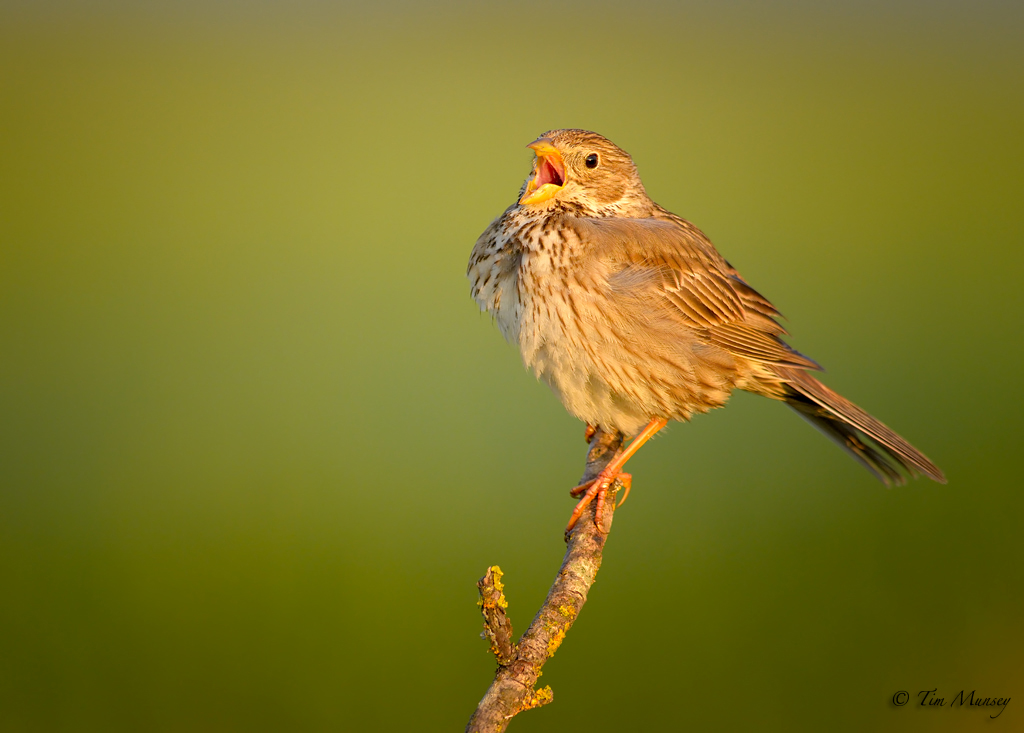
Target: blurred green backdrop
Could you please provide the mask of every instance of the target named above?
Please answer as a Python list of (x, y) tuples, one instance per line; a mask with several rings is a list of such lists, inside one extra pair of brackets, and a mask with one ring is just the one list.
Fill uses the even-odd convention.
[[(948, 472), (948, 487), (922, 481), (888, 491), (781, 405), (740, 394), (726, 409), (673, 428), (634, 460), (634, 497), (619, 516), (591, 602), (544, 676), (556, 703), (516, 719), (513, 730), (865, 731), (1020, 729), (1024, 720), (1024, 501), (1021, 496), (1024, 130), (1022, 11), (1010, 3), (713, 3), (621, 9), (617, 4), (386, 4), (367, 11), (320, 3), (5, 3), (0, 19), (0, 721), (3, 731), (193, 731), (460, 730), (491, 679), (494, 664), (478, 634), (475, 581), (492, 562), (504, 568), (514, 624), (521, 632), (542, 600), (564, 550), (561, 534), (585, 452), (581, 430), (471, 303), (463, 268), (477, 234), (511, 202), (530, 165), (525, 144), (547, 128), (576, 125), (603, 132), (633, 154), (653, 198), (697, 223), (747, 278), (787, 314), (794, 344), (830, 368), (825, 380), (899, 430)], [(893, 707), (893, 692), (932, 689), (1014, 697), (996, 722), (985, 711)]]

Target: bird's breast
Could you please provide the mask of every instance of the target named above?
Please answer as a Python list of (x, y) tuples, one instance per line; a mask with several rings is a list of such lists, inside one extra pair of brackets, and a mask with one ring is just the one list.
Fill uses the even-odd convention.
[(575, 276), (570, 265), (564, 233), (541, 222), (524, 228), (517, 234), (521, 251), (517, 280), (517, 300), (520, 307), (518, 341), (524, 360), (531, 367), (538, 352), (549, 347), (563, 345), (573, 327), (570, 310), (571, 294), (575, 287)]

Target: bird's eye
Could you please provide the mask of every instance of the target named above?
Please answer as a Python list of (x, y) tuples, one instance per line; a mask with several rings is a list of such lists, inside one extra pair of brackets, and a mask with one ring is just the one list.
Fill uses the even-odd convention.
[(597, 167), (599, 161), (597, 153), (591, 153), (586, 157), (585, 162), (586, 166), (592, 169)]

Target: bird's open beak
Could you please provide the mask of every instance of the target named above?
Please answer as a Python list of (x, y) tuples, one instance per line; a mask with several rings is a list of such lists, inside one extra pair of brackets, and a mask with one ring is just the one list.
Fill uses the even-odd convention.
[(534, 150), (536, 156), (534, 177), (528, 182), (526, 192), (518, 203), (522, 205), (539, 203), (551, 199), (565, 184), (565, 167), (561, 155), (548, 138), (540, 138), (526, 146)]

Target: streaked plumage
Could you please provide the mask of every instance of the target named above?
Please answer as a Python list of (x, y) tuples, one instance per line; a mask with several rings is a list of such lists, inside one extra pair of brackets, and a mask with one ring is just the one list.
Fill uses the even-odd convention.
[(633, 435), (654, 418), (681, 420), (724, 404), (733, 389), (743, 389), (786, 402), (886, 483), (903, 483), (900, 468), (944, 482), (941, 471), (906, 441), (807, 373), (821, 367), (780, 340), (785, 333), (770, 302), (747, 284), (696, 227), (654, 203), (646, 193), (630, 156), (601, 135), (583, 130), (553, 130), (530, 145), (537, 153), (533, 170), (515, 202), (482, 233), (472, 252), (467, 272), (473, 296), (482, 309), (492, 313), (505, 338), (519, 348), (526, 366), (553, 389), (570, 413), (591, 424)]

